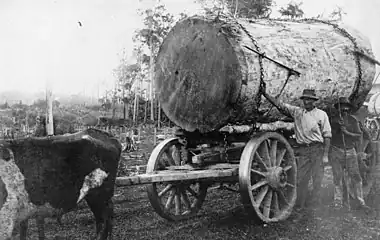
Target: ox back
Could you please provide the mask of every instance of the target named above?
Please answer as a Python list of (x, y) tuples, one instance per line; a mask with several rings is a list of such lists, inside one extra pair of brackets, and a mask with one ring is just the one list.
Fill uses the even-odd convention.
[[(114, 138), (108, 133), (94, 129), (89, 129), (77, 133), (57, 136), (36, 138), (27, 138), (7, 141), (5, 146), (13, 151), (15, 164), (17, 165), (25, 179), (25, 189), (28, 194), (31, 203), (41, 209), (48, 208), (57, 214), (61, 214), (76, 209), (78, 197), (85, 178), (96, 169), (100, 169), (107, 173), (107, 176), (99, 187), (91, 188), (85, 198), (96, 219), (97, 235), (96, 239), (106, 239), (111, 235), (112, 229), (113, 207), (111, 199), (113, 195), (116, 175), (121, 153), (121, 145), (118, 140)], [(21, 223), (20, 235), (20, 239), (26, 238), (27, 221)], [(46, 213), (42, 213), (38, 210), (34, 217), (51, 217)], [(40, 239), (45, 238), (40, 234)]]

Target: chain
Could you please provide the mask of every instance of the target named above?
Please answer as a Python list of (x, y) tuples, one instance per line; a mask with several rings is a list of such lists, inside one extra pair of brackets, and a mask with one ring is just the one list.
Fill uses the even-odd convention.
[(180, 154), (181, 164), (182, 165), (186, 164), (187, 162), (188, 164), (188, 152), (185, 146), (181, 146)]
[(227, 162), (229, 162), (228, 157), (228, 153), (227, 149), (228, 145), (227, 138), (227, 134), (224, 134), (223, 143), (224, 141), (224, 148), (225, 158)]
[(261, 51), (261, 50), (257, 42), (245, 27), (237, 21), (236, 22), (240, 27), (246, 34), (251, 40), (256, 49), (257, 52), (259, 52), (258, 57), (259, 64), (260, 68), (260, 82), (259, 91), (256, 97), (257, 109), (258, 109), (261, 103), (261, 97), (264, 90), (265, 92), (266, 85), (264, 79), (264, 75), (263, 60), (262, 62), (263, 57), (261, 56), (265, 56), (265, 53)]
[(180, 165), (184, 165), (184, 164), (188, 163), (189, 159), (188, 158), (189, 154), (188, 147), (188, 143), (185, 137), (179, 137), (179, 141), (181, 146), (180, 149), (179, 156), (180, 154)]
[[(331, 26), (336, 30), (343, 36), (348, 38), (352, 43), (354, 47), (354, 51), (358, 51), (359, 49), (356, 39), (346, 30), (342, 28), (337, 24), (330, 21), (318, 19), (310, 18), (304, 18), (306, 19), (297, 20), (277, 19), (271, 19), (271, 20), (287, 22), (296, 22), (300, 23), (313, 21), (312, 22), (322, 23)], [(355, 54), (355, 62), (357, 66), (357, 80), (355, 84), (353, 92), (350, 97), (349, 97), (351, 101), (355, 99), (356, 99), (362, 79), (362, 66), (360, 62), (360, 58), (358, 54)]]

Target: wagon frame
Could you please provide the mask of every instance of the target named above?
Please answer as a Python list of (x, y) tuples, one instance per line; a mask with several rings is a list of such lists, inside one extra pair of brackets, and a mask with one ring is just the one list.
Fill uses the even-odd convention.
[[(260, 221), (268, 223), (282, 221), (289, 217), (295, 204), (297, 196), (297, 161), (290, 142), (293, 140), (277, 131), (252, 131), (241, 133), (224, 132), (220, 130), (205, 134), (197, 132), (187, 132), (183, 130), (178, 130), (174, 137), (163, 140), (153, 150), (148, 161), (146, 173), (130, 177), (119, 177), (116, 181), (117, 186), (136, 185), (145, 184), (150, 203), (158, 215), (170, 221), (180, 221), (196, 216), (205, 200), (208, 189), (216, 188), (230, 190), (240, 193), (242, 203), (247, 210)], [(360, 168), (363, 179), (365, 196), (369, 194), (373, 184), (373, 170), (378, 161), (378, 143), (367, 139), (360, 147), (362, 151), (367, 153), (368, 158), (360, 162)]]

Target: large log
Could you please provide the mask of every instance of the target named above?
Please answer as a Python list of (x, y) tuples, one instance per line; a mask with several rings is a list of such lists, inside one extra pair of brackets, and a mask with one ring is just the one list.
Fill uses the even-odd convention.
[(376, 116), (380, 115), (380, 93), (378, 92), (371, 96), (368, 102), (367, 108), (369, 113), (372, 115), (376, 115)]
[[(155, 64), (155, 85), (163, 111), (177, 125), (188, 131), (198, 130), (202, 132), (213, 131), (229, 123), (263, 122), (264, 116), (271, 121), (279, 120), (283, 115), (275, 108), (271, 108), (269, 103), (261, 95), (260, 87), (261, 73), (266, 84), (266, 91), (291, 104), (301, 105), (300, 96), (304, 88), (315, 88), (320, 99), (317, 106), (323, 109), (332, 109), (332, 103), (339, 97), (344, 96), (349, 97), (357, 108), (361, 106), (371, 88), (375, 72), (375, 64), (353, 51), (360, 51), (373, 58), (370, 41), (351, 27), (310, 19), (296, 22), (281, 20), (239, 20), (193, 16), (178, 22), (171, 30), (161, 45)], [(288, 70), (248, 49), (255, 50), (301, 73), (300, 77), (292, 75), (286, 84)]]

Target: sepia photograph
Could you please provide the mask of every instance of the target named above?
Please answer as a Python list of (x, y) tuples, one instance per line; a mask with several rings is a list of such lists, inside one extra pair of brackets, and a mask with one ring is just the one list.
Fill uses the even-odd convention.
[(380, 27), (380, 0), (63, 0), (0, 0), (0, 240), (155, 240), (249, 240), (380, 240)]

